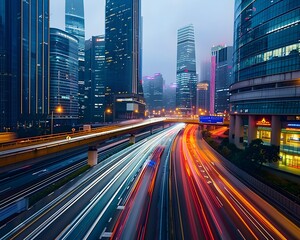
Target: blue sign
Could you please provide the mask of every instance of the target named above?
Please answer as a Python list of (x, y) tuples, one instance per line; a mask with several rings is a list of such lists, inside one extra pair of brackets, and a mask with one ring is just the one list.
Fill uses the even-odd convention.
[(202, 123), (218, 124), (223, 124), (224, 118), (219, 116), (200, 116), (199, 118), (199, 122)]

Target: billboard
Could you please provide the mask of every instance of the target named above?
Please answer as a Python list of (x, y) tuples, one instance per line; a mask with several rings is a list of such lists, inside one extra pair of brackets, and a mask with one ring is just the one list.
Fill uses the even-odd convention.
[(200, 116), (199, 118), (199, 122), (201, 123), (216, 124), (223, 124), (224, 120), (224, 117), (218, 116)]

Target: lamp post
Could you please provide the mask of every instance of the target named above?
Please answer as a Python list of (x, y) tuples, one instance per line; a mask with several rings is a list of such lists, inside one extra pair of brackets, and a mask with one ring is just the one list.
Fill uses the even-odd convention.
[(104, 112), (104, 124), (106, 121), (106, 113), (111, 113), (111, 109), (106, 109)]
[[(54, 111), (52, 109), (51, 114), (51, 135), (53, 135), (54, 123), (54, 116), (53, 115)], [(59, 105), (56, 109), (57, 114), (58, 113), (62, 113), (63, 112), (63, 108)]]

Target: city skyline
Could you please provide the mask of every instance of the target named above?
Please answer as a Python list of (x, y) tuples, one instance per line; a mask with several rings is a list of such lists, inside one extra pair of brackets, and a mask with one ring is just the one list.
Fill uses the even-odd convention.
[[(195, 28), (197, 71), (200, 74), (200, 65), (202, 61), (209, 60), (210, 56), (210, 48), (215, 45), (221, 44), (226, 45), (231, 45), (233, 37), (233, 22), (234, 0), (230, 0), (225, 2), (220, 2), (215, 0), (210, 2), (203, 2), (195, 0), (191, 0), (184, 2), (167, 0), (163, 2), (156, 0), (150, 2), (142, 1), (143, 31), (143, 76), (150, 75), (154, 72), (162, 72), (167, 83), (176, 82), (176, 39), (177, 29), (188, 24), (192, 23)], [(94, 0), (84, 1), (86, 32), (86, 39), (100, 34), (104, 34), (105, 30), (104, 24), (105, 14), (105, 1)], [(64, 29), (64, 4), (58, 0), (52, 0), (50, 8), (50, 26)], [(166, 10), (171, 7), (172, 9), (172, 14), (164, 14), (170, 10)]]

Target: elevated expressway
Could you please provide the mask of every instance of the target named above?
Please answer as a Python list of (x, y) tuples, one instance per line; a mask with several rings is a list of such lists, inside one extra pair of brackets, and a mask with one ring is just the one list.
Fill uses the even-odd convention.
[[(134, 141), (135, 134), (142, 131), (152, 131), (154, 127), (163, 126), (168, 124), (177, 123), (200, 124), (198, 119), (178, 118), (165, 118), (153, 118), (135, 122), (123, 123), (97, 128), (90, 131), (83, 131), (76, 133), (66, 133), (54, 135), (42, 136), (20, 140), (18, 139), (9, 143), (0, 145), (0, 167), (2, 167), (22, 162), (31, 159), (36, 159), (48, 156), (54, 156), (59, 153), (82, 147), (87, 147), (85, 148), (96, 146), (100, 143), (111, 138), (127, 134), (132, 135), (132, 141)], [(221, 125), (219, 124), (210, 124), (213, 125)], [(222, 125), (228, 125), (227, 123)]]

